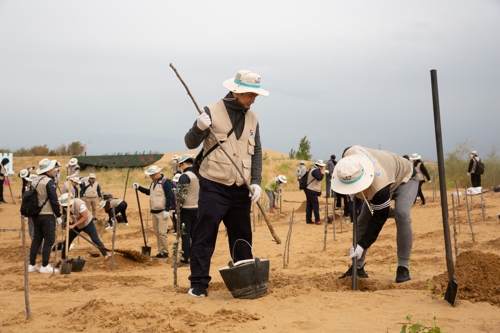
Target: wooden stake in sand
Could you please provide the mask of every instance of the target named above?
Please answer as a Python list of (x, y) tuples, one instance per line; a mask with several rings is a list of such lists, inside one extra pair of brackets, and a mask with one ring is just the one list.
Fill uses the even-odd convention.
[[(207, 127), (209, 128), (211, 134), (216, 141), (221, 150), (231, 162), (234, 166), (236, 170), (244, 181), (245, 186), (246, 186), (252, 195), (254, 192), (250, 186), (242, 172), (234, 160), (227, 152), (225, 148), (223, 147), (211, 126)], [(281, 244), (281, 240), (276, 234), (272, 225), (266, 216), (264, 208), (260, 205), (259, 201), (256, 202), (267, 224), (269, 230), (272, 236), (277, 244)], [(201, 114), (202, 112), (191, 93), (189, 89), (183, 80), (180, 76), (175, 67), (171, 63), (170, 66), (173, 70), (185, 88), (187, 92), (195, 106), (198, 113)]]
[(481, 198), (481, 204), (482, 214), (483, 222), (485, 222), (485, 200), (484, 200), (482, 188), (481, 189), (481, 194), (480, 192)]
[(458, 184), (458, 180), (456, 180), (455, 183), (456, 187), (457, 199), (458, 206), (460, 206), (460, 197)]
[(327, 238), (328, 220), (329, 219), (328, 212), (328, 196), (326, 199), (325, 211), (324, 228), (324, 243), (323, 250), (326, 250)]
[(289, 228), (286, 240), (285, 242), (283, 260), (283, 268), (287, 268), (289, 261), (289, 257), (290, 241), (292, 232), (292, 228), (294, 221), (294, 209), (292, 209), (292, 215), (291, 215)]
[(466, 208), (467, 209), (468, 219), (471, 231), (472, 239), (473, 242), (475, 242), (475, 237), (473, 228), (473, 224), (471, 220), (470, 213), (471, 208), (472, 210), (472, 205), (469, 206), (468, 199), (467, 188), (465, 188), (465, 192)]
[(455, 266), (458, 262), (458, 249), (457, 232), (456, 227), (455, 208), (454, 195), (452, 192), (451, 196), (453, 215), (453, 226), (454, 236), (455, 258), (456, 256), (455, 262)]
[(333, 234), (334, 241), (336, 241), (336, 237), (335, 222), (335, 200), (336, 202), (335, 196), (332, 204), (332, 210), (333, 214), (332, 218)]
[(28, 257), (26, 249), (26, 242), (25, 221), (24, 216), (21, 216), (21, 225), (22, 239), (23, 255), (24, 261), (23, 259), (24, 267), (24, 282), (25, 300), (25, 304), (27, 316), (29, 318), (31, 318), (30, 302), (29, 297), (29, 292), (28, 271)]
[(184, 228), (181, 228), (181, 207), (184, 201), (186, 195), (187, 189), (187, 185), (179, 185), (179, 188), (173, 188), (172, 190), (176, 200), (176, 212), (177, 216), (176, 223), (176, 229), (177, 233), (174, 242), (174, 246), (173, 278), (173, 284), (177, 287), (177, 271), (178, 265), (179, 243), (179, 237), (185, 233)]
[(117, 222), (115, 212), (115, 208), (113, 208), (113, 228), (112, 241), (111, 254), (111, 258), (110, 271), (112, 271), (114, 267), (114, 249), (116, 230)]

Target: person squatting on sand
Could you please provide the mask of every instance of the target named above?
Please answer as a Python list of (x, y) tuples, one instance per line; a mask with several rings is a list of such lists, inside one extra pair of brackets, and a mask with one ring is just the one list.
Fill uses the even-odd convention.
[(137, 183), (133, 183), (133, 187), (142, 193), (150, 196), (150, 211), (152, 215), (152, 221), (154, 232), (157, 238), (158, 252), (155, 258), (168, 258), (168, 240), (167, 236), (168, 228), (168, 221), (170, 217), (169, 212), (172, 208), (173, 201), (172, 184), (159, 172), (163, 169), (155, 165), (151, 165), (145, 172), (151, 179), (152, 181), (149, 188), (144, 188)]
[[(207, 297), (207, 288), (211, 280), (210, 271), (210, 261), (214, 251), (219, 225), (222, 220), (227, 229), (229, 249), (234, 262), (253, 258), (250, 246), (244, 242), (235, 242), (241, 239), (252, 245), (252, 234), (250, 218), (251, 202), (257, 202), (261, 193), (262, 155), (258, 118), (250, 108), (258, 95), (266, 96), (270, 94), (261, 88), (261, 79), (258, 74), (245, 70), (239, 70), (235, 77), (224, 81), (223, 86), (230, 91), (224, 98), (204, 108), (185, 137), (186, 146), (190, 149), (195, 149), (203, 142), (203, 157), (199, 170), (200, 191), (199, 195), (197, 225), (193, 232), (190, 260), (191, 275), (189, 277), (191, 287), (187, 294), (197, 297)], [(244, 179), (219, 146), (209, 130), (210, 126), (226, 151), (243, 174)], [(250, 193), (244, 182), (250, 179)]]
[[(70, 223), (69, 230), (68, 247), (72, 244), (73, 240), (79, 235), (72, 230), (75, 230), (79, 233), (84, 232), (90, 237), (92, 242), (102, 248), (106, 247), (101, 241), (94, 223), (94, 218), (83, 200), (77, 198), (69, 197), (70, 213), (73, 218), (74, 216), (74, 223)], [(68, 193), (61, 195), (58, 199), (60, 205), (64, 207), (68, 207)], [(61, 257), (61, 263), (66, 262), (65, 247), (63, 245)], [(104, 258), (108, 258), (107, 252), (103, 249), (99, 250)]]
[[(50, 160), (46, 158), (39, 161), (39, 167), (36, 172), (40, 176), (33, 182), (33, 186), (36, 186), (36, 190), (38, 197), (38, 205), (42, 208), (39, 214), (33, 217), (34, 234), (30, 249), (30, 261), (27, 272), (54, 273), (59, 272), (49, 264), (51, 249), (55, 241), (56, 225), (56, 217), (58, 224), (62, 223), (60, 208), (56, 192), (56, 185), (53, 178), (55, 173), (56, 160)], [(36, 264), (37, 253), (43, 241), (42, 254), (42, 268)]]
[[(357, 220), (357, 246), (350, 249), (350, 259), (357, 257), (357, 275), (361, 278), (369, 278), (364, 269), (367, 249), (375, 242), (389, 215), (391, 200), (395, 200), (394, 215), (397, 231), (396, 241), (397, 247), (398, 266), (396, 276), (396, 283), (404, 282), (410, 280), (408, 265), (412, 248), (412, 230), (410, 214), (418, 189), (418, 178), (412, 164), (402, 157), (390, 152), (367, 148), (356, 145), (346, 149), (342, 158), (335, 168), (331, 186), (335, 192), (350, 195), (354, 195), (366, 201)], [(351, 267), (349, 270), (338, 278), (344, 278), (352, 275)]]
[(100, 202), (100, 208), (104, 208), (105, 211), (108, 215), (108, 224), (105, 229), (109, 229), (113, 228), (113, 223), (117, 222), (119, 221), (114, 221), (113, 212), (113, 208), (115, 217), (119, 214), (122, 216), (124, 225), (127, 226), (129, 225), (127, 216), (126, 211), (128, 206), (127, 202), (121, 199), (117, 198), (111, 198)]

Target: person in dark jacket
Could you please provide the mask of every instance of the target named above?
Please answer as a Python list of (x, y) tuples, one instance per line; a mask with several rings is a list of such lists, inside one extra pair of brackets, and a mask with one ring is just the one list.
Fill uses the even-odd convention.
[(23, 195), (28, 186), (28, 184), (27, 177), (28, 179), (31, 175), (31, 171), (35, 169), (35, 166), (31, 166), (31, 167), (20, 170), (18, 177), (22, 178), (22, 193)]
[(3, 195), (4, 189), (4, 181), (7, 176), (7, 172), (5, 168), (5, 164), (6, 166), (9, 162), (9, 159), (7, 158), (3, 158), (0, 164), (0, 204), (7, 204), (7, 203), (4, 199)]
[[(268, 92), (261, 88), (260, 76), (250, 71), (240, 69), (235, 77), (224, 81), (223, 86), (230, 91), (224, 98), (203, 108), (202, 112), (185, 137), (186, 146), (190, 149), (195, 149), (203, 142), (204, 157), (199, 168), (199, 178), (200, 190), (199, 195), (197, 225), (193, 232), (190, 262), (191, 275), (189, 277), (191, 288), (187, 294), (197, 297), (207, 297), (207, 288), (211, 279), (210, 274), (210, 261), (213, 254), (221, 220), (226, 226), (230, 251), (234, 262), (253, 258), (250, 246), (252, 242), (252, 233), (250, 220), (251, 202), (257, 202), (261, 193), (262, 153), (258, 117), (250, 108), (258, 95), (269, 96)], [(232, 158), (236, 166), (227, 157), (210, 132), (209, 126), (221, 142), (225, 150)], [(244, 184), (249, 181), (250, 190)]]
[(411, 157), (412, 162), (413, 160), (413, 165), (417, 173), (417, 176), (419, 180), (419, 185), (418, 190), (417, 197), (420, 197), (421, 201), (421, 206), (425, 206), (426, 205), (426, 201), (421, 188), (422, 188), (422, 184), (426, 182), (426, 178), (429, 183), (431, 182), (431, 178), (424, 164), (421, 160), (421, 156), (416, 153), (413, 153)]
[(477, 151), (472, 151), (470, 154), (470, 158), (471, 158), (469, 163), (467, 175), (469, 176), (470, 174), (471, 179), (472, 187), (480, 187), (481, 185), (481, 175), (477, 173), (476, 174), (476, 169), (477, 163), (481, 160), (478, 156), (478, 155)]
[(331, 190), (331, 176), (333, 173), (334, 168), (337, 162), (335, 161), (336, 157), (335, 155), (331, 155), (330, 159), (327, 161), (325, 169), (326, 179), (326, 194), (325, 198), (329, 198), (334, 196)]

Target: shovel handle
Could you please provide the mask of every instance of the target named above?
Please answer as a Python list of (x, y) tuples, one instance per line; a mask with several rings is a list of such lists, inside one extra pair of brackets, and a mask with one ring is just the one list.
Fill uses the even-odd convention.
[(142, 215), (139, 198), (138, 193), (138, 189), (136, 188), (135, 190), (138, 207), (140, 219), (142, 232), (144, 242), (145, 246), (146, 248), (147, 246), (147, 244), (145, 236), (144, 226), (143, 222)]

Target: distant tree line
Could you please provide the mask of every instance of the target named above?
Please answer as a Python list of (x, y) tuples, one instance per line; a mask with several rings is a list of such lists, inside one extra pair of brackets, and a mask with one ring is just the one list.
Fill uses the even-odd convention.
[(78, 141), (71, 143), (67, 145), (63, 144), (59, 146), (54, 149), (50, 149), (46, 144), (44, 145), (34, 146), (28, 149), (23, 147), (15, 151), (12, 151), (8, 149), (4, 149), (0, 148), (0, 153), (12, 153), (16, 156), (22, 157), (31, 156), (69, 156), (80, 155), (84, 152), (84, 147), (82, 143)]

